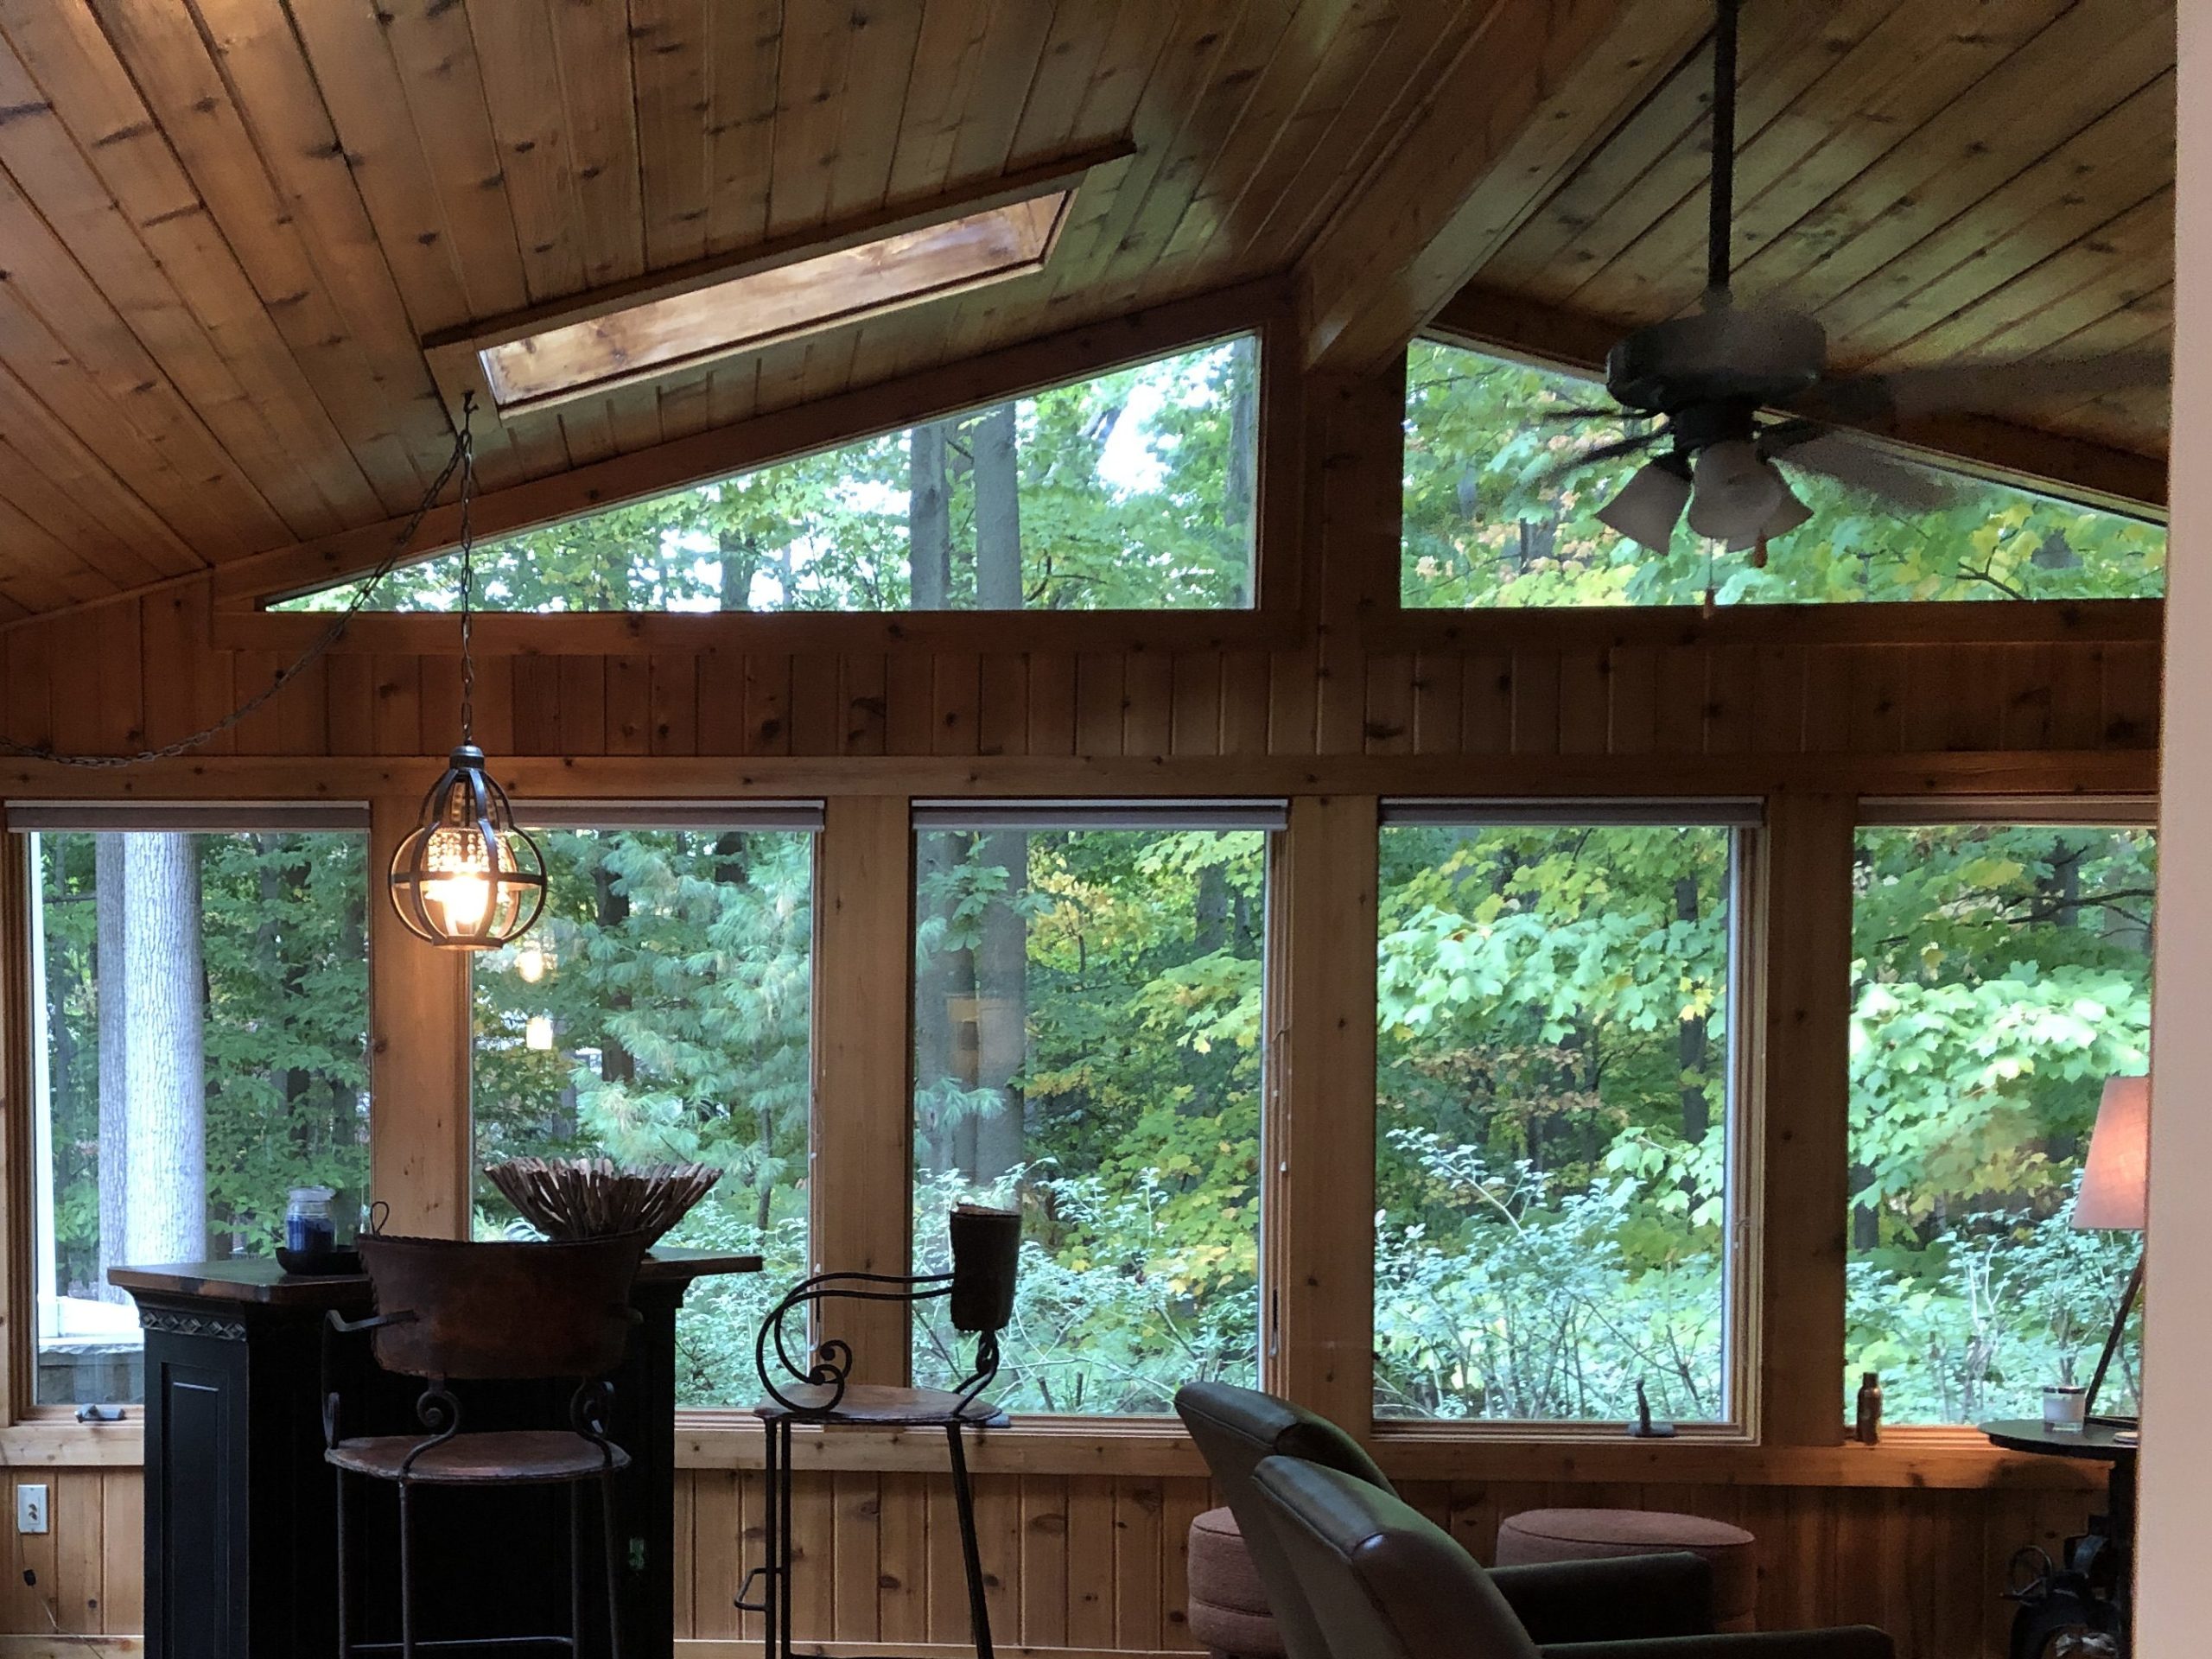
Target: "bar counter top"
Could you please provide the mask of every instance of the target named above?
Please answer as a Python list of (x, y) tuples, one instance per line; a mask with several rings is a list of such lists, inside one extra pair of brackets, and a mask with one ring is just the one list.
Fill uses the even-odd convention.
[[(221, 1261), (111, 1268), (109, 1282), (136, 1295), (211, 1300), (273, 1306), (323, 1307), (357, 1300), (366, 1294), (369, 1282), (365, 1274), (301, 1275), (287, 1274), (273, 1258), (238, 1257)], [(642, 1285), (682, 1285), (699, 1277), (760, 1271), (763, 1262), (760, 1255), (658, 1245), (644, 1256), (638, 1277)]]

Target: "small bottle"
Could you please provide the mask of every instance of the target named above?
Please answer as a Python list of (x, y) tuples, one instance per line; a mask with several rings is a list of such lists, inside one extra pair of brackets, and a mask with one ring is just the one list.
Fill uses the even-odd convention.
[(1855, 1438), (1860, 1443), (1870, 1446), (1878, 1444), (1884, 1398), (1878, 1374), (1870, 1370), (1863, 1373), (1856, 1401)]

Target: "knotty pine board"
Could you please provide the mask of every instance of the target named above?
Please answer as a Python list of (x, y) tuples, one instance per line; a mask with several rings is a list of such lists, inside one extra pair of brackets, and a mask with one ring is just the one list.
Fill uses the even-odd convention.
[[(1600, 1503), (1695, 1513), (1741, 1524), (1758, 1535), (1759, 1622), (1766, 1630), (1864, 1621), (1890, 1630), (1902, 1659), (2001, 1659), (2012, 1605), (1999, 1597), (2012, 1552), (2031, 1542), (2053, 1552), (2084, 1523), (2090, 1500), (2067, 1491), (1452, 1481), (1408, 1484), (1403, 1494), (1483, 1560), (1490, 1557), (1501, 1519), (1530, 1507)], [(1183, 1547), (1190, 1517), (1214, 1501), (1206, 1481), (1193, 1478), (980, 1474), (976, 1483), (979, 1524), (999, 1645), (1142, 1653), (1189, 1649)], [(802, 1473), (794, 1504), (799, 1546), (796, 1638), (801, 1643), (957, 1643), (965, 1638), (965, 1596), (948, 1479), (934, 1472)], [(137, 1470), (13, 1470), (10, 1480), (48, 1483), (54, 1529), (20, 1541), (36, 1586), (0, 1573), (0, 1635), (137, 1634), (141, 1614), (143, 1512)], [(757, 1642), (759, 1620), (730, 1605), (745, 1568), (761, 1559), (763, 1492), (758, 1471), (680, 1471), (674, 1515), (678, 1643)]]

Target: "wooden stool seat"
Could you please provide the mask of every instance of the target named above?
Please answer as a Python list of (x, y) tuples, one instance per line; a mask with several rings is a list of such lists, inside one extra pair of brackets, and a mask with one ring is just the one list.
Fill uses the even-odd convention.
[(1756, 1535), (1733, 1524), (1700, 1516), (1667, 1512), (1600, 1509), (1555, 1509), (1525, 1511), (1501, 1522), (1497, 1538), (1496, 1563), (1499, 1567), (1687, 1551), (1704, 1557), (1713, 1567), (1713, 1613), (1717, 1630), (1747, 1632), (1756, 1628), (1757, 1583)]
[(573, 1482), (627, 1468), (631, 1460), (620, 1446), (598, 1445), (580, 1434), (565, 1431), (493, 1431), (464, 1433), (424, 1450), (410, 1468), (404, 1467), (409, 1454), (423, 1443), (420, 1434), (347, 1438), (325, 1452), (326, 1461), (341, 1470), (379, 1479), (429, 1484), (456, 1485)]
[(1287, 1651), (1249, 1552), (1230, 1508), (1223, 1507), (1204, 1512), (1192, 1521), (1188, 1535), (1187, 1597), (1189, 1630), (1211, 1653), (1229, 1659), (1278, 1659)]
[(960, 1395), (947, 1390), (856, 1383), (846, 1385), (841, 1399), (833, 1387), (820, 1385), (785, 1385), (790, 1404), (766, 1401), (753, 1407), (754, 1414), (767, 1422), (790, 1417), (799, 1422), (850, 1426), (1004, 1427), (1010, 1421), (1006, 1413), (987, 1400), (976, 1399), (963, 1403)]

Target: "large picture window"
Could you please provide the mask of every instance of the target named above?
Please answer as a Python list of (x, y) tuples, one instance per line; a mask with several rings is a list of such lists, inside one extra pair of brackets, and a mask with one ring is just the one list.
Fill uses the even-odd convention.
[(78, 808), (10, 807), (30, 868), (33, 1043), (35, 1404), (130, 1403), (144, 1395), (137, 1317), (129, 1296), (106, 1283), (109, 1268), (273, 1254), (292, 1187), (329, 1187), (341, 1226), (358, 1218), (368, 1180), (368, 993), (365, 812), (270, 809), (259, 819), (240, 809), (88, 816)]
[[(1019, 1296), (995, 1398), (1017, 1412), (1150, 1414), (1166, 1412), (1178, 1385), (1198, 1377), (1256, 1383), (1263, 955), (1268, 832), (1281, 823), (1281, 808), (1201, 805), (1113, 811), (1046, 806), (917, 808), (913, 1222), (918, 1272), (946, 1266), (945, 1214), (957, 1202), (977, 1201), (1019, 1209), (1025, 1223)], [(916, 1382), (941, 1385), (958, 1376), (970, 1355), (934, 1304), (913, 1336)]]
[(1942, 506), (1921, 512), (1893, 506), (1783, 461), (1790, 487), (1813, 512), (1809, 521), (1770, 543), (1765, 563), (1706, 543), (1681, 524), (1664, 555), (1620, 537), (1595, 518), (1647, 458), (1639, 453), (1579, 469), (1561, 466), (1566, 456), (1630, 435), (1635, 429), (1618, 417), (1568, 418), (1566, 410), (1610, 407), (1601, 385), (1440, 342), (1415, 340), (1410, 353), (1407, 397), (1401, 594), (1408, 608), (1700, 604), (1710, 589), (1719, 604), (2151, 597), (2164, 592), (2164, 528), (1955, 474), (1928, 474), (1950, 498)]
[(677, 1399), (694, 1407), (749, 1403), (754, 1396), (753, 1336), (772, 1297), (808, 1272), (807, 1161), (810, 1149), (813, 830), (818, 808), (728, 808), (625, 814), (616, 807), (538, 808), (518, 806), (545, 853), (550, 886), (543, 918), (519, 941), (473, 960), (475, 1234), (531, 1236), (480, 1169), (504, 1157), (603, 1155), (626, 1165), (700, 1161), (722, 1170), (720, 1182), (664, 1242), (762, 1254), (765, 1272), (702, 1279), (686, 1298), (677, 1322)]
[[(478, 605), (494, 611), (851, 612), (1243, 608), (1253, 604), (1259, 353), (1253, 336), (1240, 337), (719, 480), (492, 541), (475, 550)], [(455, 605), (459, 564), (450, 554), (391, 574), (371, 601), (380, 610), (438, 611)], [(341, 608), (354, 594), (351, 583), (286, 602), (287, 609)]]
[[(1858, 838), (1854, 909), (1847, 1396), (1866, 1370), (1880, 1374), (1889, 1421), (1958, 1424), (2039, 1414), (2045, 1384), (2088, 1382), (2140, 1241), (2138, 1234), (2076, 1230), (2071, 1211), (2105, 1079), (2148, 1068), (2155, 843), (2147, 825), (1988, 823), (1869, 826)], [(2104, 1413), (2133, 1410), (2139, 1349), (2124, 1343), (2098, 1406)]]
[(1729, 1230), (1737, 1014), (1733, 993), (1738, 847), (1756, 813), (1732, 804), (1623, 809), (1408, 804), (1386, 806), (1380, 845), (1375, 1410), (1381, 1418), (1617, 1422), (1634, 1417), (1641, 1383), (1656, 1415), (1688, 1424), (1731, 1421)]

